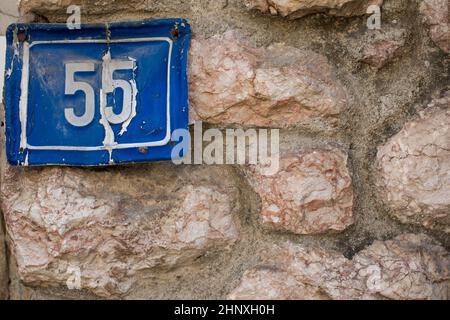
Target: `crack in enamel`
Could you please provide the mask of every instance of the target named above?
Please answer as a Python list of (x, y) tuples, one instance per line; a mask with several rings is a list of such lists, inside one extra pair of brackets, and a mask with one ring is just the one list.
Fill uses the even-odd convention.
[(6, 79), (9, 79), (13, 71), (14, 65), (14, 60), (19, 57), (19, 43), (17, 35), (17, 27), (16, 27), (13, 32), (13, 40), (12, 44), (13, 48), (13, 57), (11, 58), (11, 62), (10, 66), (6, 71), (5, 75)]

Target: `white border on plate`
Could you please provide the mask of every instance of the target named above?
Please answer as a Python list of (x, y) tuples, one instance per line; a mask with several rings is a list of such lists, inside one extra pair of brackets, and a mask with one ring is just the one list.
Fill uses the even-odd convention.
[[(23, 150), (27, 149), (32, 150), (51, 150), (74, 151), (89, 151), (108, 150), (132, 148), (160, 146), (165, 145), (169, 142), (171, 137), (170, 108), (170, 82), (171, 60), (173, 45), (173, 41), (167, 37), (151, 37), (147, 38), (138, 38), (107, 40), (97, 40), (91, 39), (83, 40), (79, 39), (75, 40), (61, 40), (35, 41), (30, 44), (24, 41), (23, 52), (23, 62), (21, 80), (21, 94), (19, 104), (19, 115), (21, 126), (21, 133), (20, 146)], [(169, 44), (167, 71), (167, 97), (166, 102), (167, 106), (166, 111), (166, 135), (163, 140), (158, 141), (135, 143), (129, 143), (115, 144), (111, 146), (32, 146), (27, 143), (26, 129), (27, 125), (28, 92), (29, 76), (29, 51), (32, 46), (43, 44), (66, 43), (88, 43), (141, 42), (146, 41), (167, 41)]]

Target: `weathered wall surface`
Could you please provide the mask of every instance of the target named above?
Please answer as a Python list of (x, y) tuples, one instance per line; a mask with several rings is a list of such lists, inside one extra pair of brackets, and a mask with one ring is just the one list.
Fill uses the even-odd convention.
[[(248, 0), (126, 1), (66, 0), (62, 1), (22, 0), (20, 16), (40, 22), (65, 22), (68, 4), (81, 4), (82, 22), (139, 20), (144, 18), (183, 17), (189, 20), (193, 31), (189, 68), (191, 121), (200, 120), (220, 129), (257, 126), (280, 128), (280, 171), (272, 177), (261, 176), (259, 166), (177, 166), (171, 163), (105, 168), (11, 168), (2, 159), (1, 207), (7, 235), (0, 248), (0, 296), (4, 291), (1, 280), (8, 277), (10, 299), (70, 298), (158, 298), (389, 299), (450, 299), (450, 108), (448, 0), (308, 1)], [(383, 5), (381, 30), (368, 30), (364, 13), (370, 4)], [(9, 268), (1, 250), (7, 242)]]
[(3, 221), (0, 221), (0, 238), (1, 242), (0, 247), (0, 299), (4, 299), (8, 298), (8, 279), (9, 279), (7, 266), (6, 245), (6, 240), (4, 230)]

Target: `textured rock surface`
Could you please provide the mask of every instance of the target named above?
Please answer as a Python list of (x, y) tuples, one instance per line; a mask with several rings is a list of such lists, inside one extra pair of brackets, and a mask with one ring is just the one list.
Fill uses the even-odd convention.
[(248, 9), (255, 9), (272, 14), (292, 18), (299, 18), (314, 13), (324, 13), (336, 16), (352, 16), (365, 14), (367, 9), (371, 5), (381, 5), (384, 0), (315, 0), (311, 1), (297, 0), (243, 0)]
[(406, 33), (405, 30), (393, 29), (395, 30), (383, 31), (375, 31), (370, 33), (370, 37), (365, 39), (365, 44), (360, 57), (359, 60), (372, 66), (378, 69), (380, 69), (395, 58), (401, 55), (405, 42), (405, 37)]
[(336, 123), (337, 117), (346, 108), (346, 94), (339, 82), (335, 78), (332, 68), (325, 57), (310, 51), (306, 51), (280, 44), (265, 48), (256, 49), (249, 46), (239, 39), (234, 32), (228, 32), (224, 35), (212, 37), (206, 40), (193, 40), (190, 51), (190, 102), (193, 109), (191, 120), (198, 119), (212, 123), (283, 127), (313, 120), (325, 120), (331, 124)]
[(274, 229), (289, 231), (299, 234), (312, 234), (323, 233), (330, 230), (341, 231), (353, 223), (352, 209), (353, 205), (353, 194), (351, 180), (347, 167), (347, 155), (337, 149), (326, 150), (302, 151), (284, 155), (280, 158), (280, 170), (275, 175), (269, 176), (264, 175), (264, 168), (259, 166), (250, 166), (243, 169), (251, 185), (261, 198), (262, 206), (260, 214), (263, 224)]
[(82, 8), (82, 12), (92, 14), (103, 14), (113, 12), (120, 10), (143, 10), (152, 7), (147, 5), (148, 1), (136, 0), (80, 0), (76, 1), (72, 0), (20, 0), (20, 9), (22, 14), (31, 13), (36, 13), (41, 14), (55, 12), (65, 13), (67, 8), (71, 5), (78, 5)]
[(237, 209), (236, 191), (223, 169), (219, 170), (201, 168), (192, 170), (186, 167), (170, 171), (164, 165), (153, 169), (98, 171), (50, 168), (31, 170), (24, 170), (8, 167), (2, 184), (3, 210), (17, 261), (19, 275), (25, 283), (44, 286), (64, 285), (75, 268), (79, 268), (81, 279), (81, 287), (102, 296), (119, 295), (128, 292), (138, 278), (140, 272), (156, 267), (163, 270), (190, 263), (196, 258), (210, 251), (225, 250), (235, 243), (238, 238), (238, 226), (233, 215)]
[(19, 10), (19, 4), (20, 0), (2, 0), (0, 7), (0, 36), (5, 34), (7, 28), (10, 24), (18, 22), (25, 23), (32, 22), (35, 18), (33, 14), (20, 15)]
[(403, 222), (419, 224), (429, 228), (438, 228), (450, 233), (450, 91), (445, 97), (433, 101), (418, 119), (408, 122), (399, 133), (389, 139), (385, 145), (379, 147), (377, 157), (379, 173), (377, 182), (381, 199), (391, 206), (393, 214)]
[(382, 298), (393, 299), (448, 299), (450, 286), (450, 256), (446, 250), (427, 236), (421, 235), (406, 234), (387, 241), (377, 241), (357, 254), (350, 261), (339, 253), (315, 247), (304, 247), (290, 243), (274, 248), (268, 252), (265, 258), (265, 263), (257, 268), (246, 271), (239, 286), (228, 297), (232, 299), (256, 299), (264, 297), (275, 299), (378, 299)]
[(424, 21), (428, 25), (429, 29), (430, 36), (435, 43), (444, 51), (448, 53), (450, 52), (450, 29), (449, 8), (449, 4), (448, 0), (422, 0), (420, 7), (420, 12), (422, 13)]

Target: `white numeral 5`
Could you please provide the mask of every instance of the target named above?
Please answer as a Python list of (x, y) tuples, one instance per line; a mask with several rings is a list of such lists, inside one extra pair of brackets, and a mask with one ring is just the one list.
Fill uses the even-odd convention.
[(74, 80), (74, 72), (91, 72), (95, 70), (95, 63), (83, 62), (81, 63), (67, 63), (65, 66), (65, 95), (72, 95), (79, 91), (83, 91), (85, 95), (85, 111), (83, 115), (79, 116), (75, 115), (73, 107), (66, 107), (64, 111), (65, 117), (68, 122), (73, 125), (79, 127), (86, 126), (91, 123), (94, 118), (95, 110), (94, 89), (87, 83), (83, 82)]
[[(102, 94), (105, 95), (101, 100), (102, 102), (101, 108), (104, 108), (106, 119), (113, 124), (119, 124), (124, 122), (131, 116), (132, 108), (131, 104), (132, 96), (132, 87), (128, 81), (120, 79), (113, 79), (113, 73), (117, 70), (126, 70), (134, 68), (134, 62), (126, 60), (111, 60), (108, 64), (103, 63), (102, 78)], [(118, 114), (114, 114), (112, 106), (106, 106), (106, 95), (113, 92), (117, 88), (121, 88), (123, 92), (123, 96), (122, 111)]]

